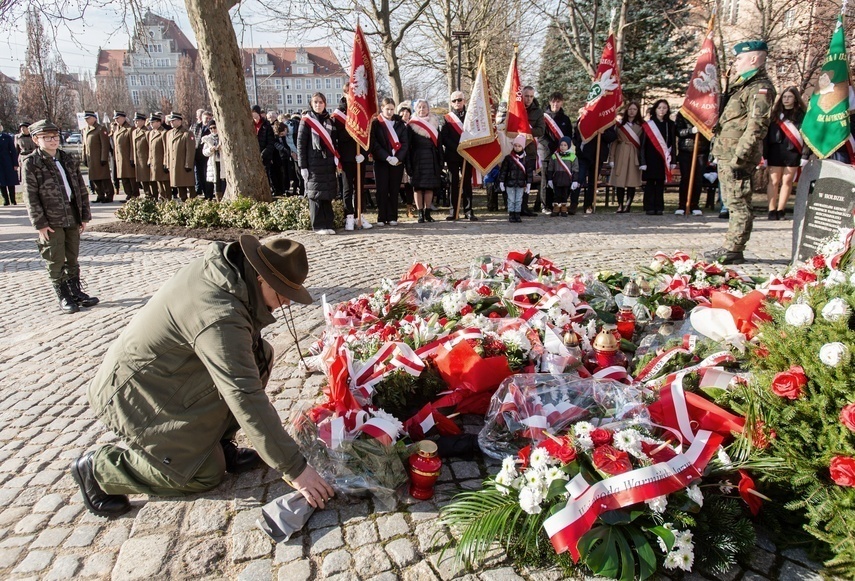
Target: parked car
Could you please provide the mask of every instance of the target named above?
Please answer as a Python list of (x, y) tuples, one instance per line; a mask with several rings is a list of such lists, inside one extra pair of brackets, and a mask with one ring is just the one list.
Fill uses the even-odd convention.
[(66, 140), (66, 144), (81, 144), (82, 142), (82, 138), (81, 134), (77, 133), (73, 133), (68, 136)]

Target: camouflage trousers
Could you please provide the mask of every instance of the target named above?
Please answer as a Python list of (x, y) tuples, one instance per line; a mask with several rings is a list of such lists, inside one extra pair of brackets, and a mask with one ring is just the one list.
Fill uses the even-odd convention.
[(750, 237), (753, 226), (753, 216), (751, 204), (752, 199), (751, 172), (746, 172), (745, 176), (735, 176), (729, 165), (729, 160), (718, 160), (718, 175), (722, 197), (729, 212), (729, 227), (726, 235), (724, 247), (727, 251), (738, 252), (743, 251)]
[(79, 265), (78, 260), (80, 241), (80, 231), (78, 225), (68, 228), (57, 228), (52, 232), (48, 233), (49, 237), (47, 241), (37, 241), (38, 249), (45, 262), (49, 277), (54, 284), (59, 284), (71, 278), (79, 277)]

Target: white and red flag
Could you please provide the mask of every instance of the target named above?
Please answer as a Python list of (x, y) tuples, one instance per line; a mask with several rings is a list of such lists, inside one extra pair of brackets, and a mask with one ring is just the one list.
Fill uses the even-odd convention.
[(378, 107), (375, 82), (375, 76), (369, 48), (361, 27), (357, 22), (351, 61), (349, 97), (347, 101), (347, 112), (346, 129), (360, 147), (367, 150), (369, 146), (371, 121), (378, 114)]
[(460, 155), (482, 174), (487, 174), (496, 165), (501, 162), (503, 155), (503, 150), (493, 122), (489, 93), (489, 88), (484, 61), (481, 59), (475, 81), (472, 87), (466, 115), (462, 127), (462, 131), (458, 148)]
[(623, 103), (622, 91), (616, 57), (614, 34), (610, 30), (598, 67), (595, 79), (592, 84), (578, 123), (579, 132), (583, 143), (587, 143), (614, 124), (617, 111)]
[(714, 128), (718, 120), (720, 89), (716, 50), (713, 34), (713, 19), (711, 19), (709, 29), (703, 44), (686, 92), (686, 96), (680, 111), (683, 116), (696, 127), (701, 134), (708, 139), (712, 138)]
[(523, 98), (517, 63), (517, 47), (514, 52), (496, 115), (496, 126), (503, 127), (507, 137), (511, 140), (519, 134), (525, 135), (528, 142), (532, 141), (532, 132)]

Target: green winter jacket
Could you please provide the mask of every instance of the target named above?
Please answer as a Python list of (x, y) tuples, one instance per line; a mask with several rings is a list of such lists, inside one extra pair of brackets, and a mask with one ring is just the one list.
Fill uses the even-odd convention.
[(294, 442), (284, 429), (278, 414), (267, 397), (259, 365), (263, 365), (260, 353), (273, 351), (259, 336), (262, 328), (276, 321), (263, 303), (254, 271), (244, 259), (237, 243), (228, 244), (212, 243), (203, 256), (186, 265), (155, 293), (110, 348), (88, 389), (88, 399), (97, 416), (134, 450), (146, 457), (153, 467), (182, 485), (190, 480), (236, 419), (265, 462), (293, 481), (307, 465)]

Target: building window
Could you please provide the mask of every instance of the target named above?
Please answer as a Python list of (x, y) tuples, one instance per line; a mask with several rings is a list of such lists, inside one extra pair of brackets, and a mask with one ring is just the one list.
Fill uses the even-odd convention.
[(319, 90), (322, 88), (322, 82), (321, 78), (316, 78), (315, 81), (315, 87), (318, 91)]
[(281, 93), (277, 93), (277, 105), (281, 107), (283, 104), (283, 96)]
[(338, 89), (342, 88), (342, 79), (340, 78), (336, 78), (335, 81), (335, 88)]
[(335, 98), (337, 102), (340, 102), (342, 97), (342, 94), (337, 92)]
[(160, 59), (155, 59), (155, 66), (158, 67), (165, 68), (169, 68), (171, 65), (171, 60), (167, 58), (166, 59), (162, 59), (158, 58)]
[(306, 103), (309, 104), (311, 103), (311, 94), (306, 93)]
[(157, 86), (156, 75), (152, 74), (150, 75), (149, 76), (149, 85), (152, 86)]
[(139, 82), (140, 86), (145, 86), (146, 84), (146, 75), (140, 75), (139, 78)]
[(173, 85), (174, 87), (174, 75), (168, 75), (167, 78), (168, 82), (168, 86), (172, 87)]
[(151, 44), (147, 45), (147, 51), (150, 53), (162, 53), (163, 51), (163, 46), (160, 44)]
[(135, 75), (130, 75), (129, 78), (129, 82), (130, 86), (136, 86), (138, 81), (137, 76)]
[(286, 78), (285, 80), (284, 78), (284, 88), (287, 90), (291, 90), (292, 88), (292, 81), (290, 78)]
[(739, 0), (729, 0), (729, 5), (725, 13), (725, 17), (729, 18), (731, 26), (737, 24), (739, 7)]
[(291, 105), (293, 105), (293, 98), (291, 94), (287, 94), (286, 97), (286, 104), (290, 106)]
[(783, 24), (784, 28), (788, 28), (788, 29), (793, 27), (795, 23), (795, 14), (794, 9), (788, 9), (784, 14), (783, 20)]
[(139, 100), (139, 93), (137, 90), (133, 90), (132, 92), (131, 90), (132, 101), (133, 99), (134, 104), (138, 104)]
[(302, 94), (297, 94), (296, 97), (296, 101), (297, 105), (302, 105), (303, 103), (303, 98)]
[(283, 81), (279, 78), (275, 78), (277, 79), (274, 79), (274, 84), (277, 88), (281, 88), (282, 82)]
[(296, 79), (295, 82), (295, 87), (297, 90), (301, 90), (302, 88), (302, 79)]
[(331, 89), (332, 87), (332, 83), (330, 78), (326, 78), (325, 81), (325, 89)]

